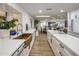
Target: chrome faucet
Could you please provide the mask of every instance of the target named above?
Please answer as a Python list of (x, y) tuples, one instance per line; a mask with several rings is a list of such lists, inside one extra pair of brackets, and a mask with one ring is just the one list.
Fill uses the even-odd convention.
[(20, 22), (17, 26), (17, 34), (18, 36), (19, 32), (23, 33), (22, 26), (22, 24)]

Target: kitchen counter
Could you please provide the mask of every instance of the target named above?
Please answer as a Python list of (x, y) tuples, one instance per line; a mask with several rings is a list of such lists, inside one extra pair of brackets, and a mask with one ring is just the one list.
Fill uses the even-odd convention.
[(24, 40), (18, 40), (6, 39), (0, 39), (0, 56), (10, 56), (21, 46), (24, 42)]
[[(19, 36), (20, 35), (22, 34), (17, 34), (19, 35), (11, 36), (11, 39), (9, 36), (3, 39), (0, 39), (0, 56), (11, 56), (13, 53), (14, 55), (14, 52), (26, 41), (24, 40), (18, 40), (20, 39), (16, 40), (12, 39), (15, 38)], [(33, 44), (35, 37), (35, 33), (34, 35), (35, 31), (37, 30), (33, 29), (31, 29), (29, 30), (22, 33), (24, 33), (33, 34), (33, 39), (32, 40), (33, 42), (32, 41), (31, 46), (32, 47)], [(27, 54), (28, 56), (31, 49), (30, 47), (30, 49), (28, 53)]]
[(79, 55), (79, 38), (73, 36), (63, 33), (61, 34), (57, 31), (52, 30), (48, 30), (49, 33), (54, 36), (57, 40), (58, 41), (62, 43), (73, 55)]
[(37, 30), (35, 29), (29, 29), (29, 30), (22, 32), (25, 33), (33, 33)]
[[(29, 30), (22, 32), (25, 33), (31, 34), (35, 33), (36, 29), (29, 29)], [(7, 37), (12, 39), (16, 37), (17, 37), (23, 33), (20, 33), (20, 34), (9, 37)]]

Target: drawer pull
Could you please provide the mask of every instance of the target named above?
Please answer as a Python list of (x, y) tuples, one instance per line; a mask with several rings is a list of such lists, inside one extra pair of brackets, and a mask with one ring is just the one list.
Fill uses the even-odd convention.
[(63, 48), (64, 48), (61, 44), (59, 45)]
[(51, 38), (51, 42), (52, 44), (52, 40)]

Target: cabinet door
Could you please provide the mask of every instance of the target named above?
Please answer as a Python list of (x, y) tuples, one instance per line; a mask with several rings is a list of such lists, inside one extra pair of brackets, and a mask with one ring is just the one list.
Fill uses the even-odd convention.
[(59, 50), (58, 47), (59, 44), (57, 43), (56, 38), (55, 38), (49, 33), (47, 33), (48, 41), (53, 51), (56, 56), (60, 56)]
[(59, 44), (58, 43), (54, 37), (52, 37), (52, 49), (54, 53), (56, 56), (60, 56), (59, 48)]
[(30, 51), (28, 50), (30, 50), (28, 46), (27, 48), (23, 49), (23, 50), (20, 55), (21, 56), (28, 56)]
[(14, 56), (19, 56), (23, 50), (24, 48), (24, 44), (22, 44), (15, 52), (13, 55)]
[(60, 43), (57, 39), (55, 40), (54, 40), (56, 48), (56, 52), (54, 53), (57, 53), (62, 56), (68, 56), (72, 54), (66, 49), (62, 43)]
[[(32, 35), (32, 39), (30, 43), (30, 47), (28, 46), (24, 49), (20, 55), (21, 56), (28, 56), (31, 50), (34, 43), (34, 42), (36, 35), (34, 32)], [(26, 43), (27, 43), (27, 42), (26, 41)]]
[(49, 41), (51, 37), (51, 34), (48, 32), (47, 33), (47, 37)]
[(71, 55), (75, 56), (71, 53), (70, 54), (70, 50), (69, 52), (68, 49), (63, 46), (65, 45), (61, 44), (60, 43), (60, 47), (59, 51), (60, 49), (60, 54), (63, 56), (73, 56)]

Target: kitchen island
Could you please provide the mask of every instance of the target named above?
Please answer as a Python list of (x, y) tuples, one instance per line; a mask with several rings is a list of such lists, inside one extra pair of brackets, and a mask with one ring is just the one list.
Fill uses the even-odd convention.
[(60, 56), (58, 55), (70, 56), (68, 55), (72, 56), (76, 56), (79, 55), (79, 38), (69, 35), (70, 34), (61, 33), (58, 31), (50, 30), (46, 31), (49, 33), (47, 33), (48, 39), (48, 41), (51, 47), (55, 54), (56, 55)]
[[(36, 36), (36, 30), (35, 29), (30, 29), (30, 30), (24, 32), (17, 35), (15, 35), (10, 37), (8, 36), (8, 37), (4, 37), (4, 39), (2, 38), (0, 39), (0, 56), (28, 56), (32, 48), (35, 39), (35, 36)], [(31, 34), (29, 36), (27, 36), (27, 39), (25, 40), (26, 37), (25, 38), (21, 38), (25, 36), (25, 33), (27, 35), (27, 34)], [(30, 47), (27, 45), (30, 44)], [(25, 49), (25, 45), (27, 46)], [(20, 36), (22, 35), (22, 37), (19, 37)], [(17, 39), (15, 39), (16, 37)], [(25, 42), (26, 42), (26, 45)], [(32, 38), (30, 39), (30, 38)], [(29, 41), (29, 40), (31, 40)], [(18, 37), (18, 38), (17, 37)], [(28, 40), (29, 39), (29, 40)]]
[(0, 56), (13, 56), (16, 55), (14, 56), (21, 54), (19, 53), (23, 50), (24, 40), (18, 40), (6, 39), (0, 39)]

